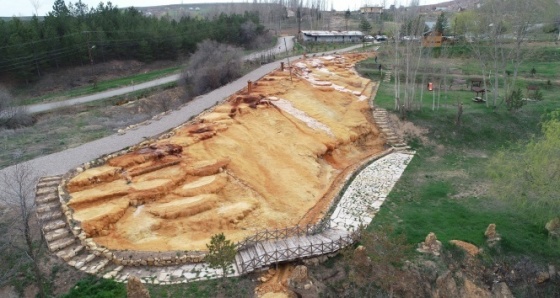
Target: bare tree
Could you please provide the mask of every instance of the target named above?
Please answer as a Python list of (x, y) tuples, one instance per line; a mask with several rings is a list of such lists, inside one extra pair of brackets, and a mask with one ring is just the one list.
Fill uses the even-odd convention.
[[(419, 107), (419, 103), (416, 102), (416, 78), (421, 65), (428, 59), (423, 59), (423, 53), (421, 44), (418, 40), (424, 31), (425, 27), (424, 21), (417, 8), (419, 1), (412, 1), (411, 6), (407, 11), (402, 10), (395, 12), (395, 18), (401, 25), (394, 35), (395, 41), (394, 58), (395, 90), (395, 109), (400, 109), (411, 110)], [(400, 41), (401, 37), (405, 40)]]
[(42, 240), (38, 226), (38, 222), (33, 217), (35, 210), (34, 190), (38, 180), (34, 173), (33, 169), (26, 164), (17, 164), (2, 175), (0, 182), (0, 203), (7, 208), (3, 217), (7, 224), (9, 225), (2, 238), (9, 247), (23, 255), (21, 262), (31, 264), (36, 284), (39, 290), (39, 297), (46, 297), (43, 285), (43, 275), (39, 266), (39, 255), (43, 245), (36, 245), (38, 240), (40, 243)]
[(29, 1), (33, 7), (34, 11), (34, 15), (37, 16), (38, 16), (38, 10), (41, 6), (42, 5), (40, 0), (29, 0)]
[(492, 94), (492, 106), (497, 107), (499, 98), (506, 99), (516, 85), (519, 67), (526, 57), (525, 46), (529, 38), (530, 30), (536, 23), (542, 23), (553, 6), (553, 0), (538, 0), (532, 1), (514, 0), (508, 1), (488, 0), (478, 9), (476, 14), (477, 18), (475, 22), (470, 22), (471, 27), (467, 29), (476, 39), (471, 44), (472, 50), (479, 62), (483, 79), (484, 88), (490, 87)]
[(199, 44), (196, 52), (190, 57), (186, 67), (183, 72), (181, 81), (185, 84), (188, 98), (191, 98), (222, 86), (241, 76), (243, 62), (241, 49), (228, 45), (209, 40), (206, 40)]
[(0, 85), (0, 127), (5, 127), (11, 129), (34, 124), (34, 118), (28, 114), (25, 108), (18, 106), (11, 94), (4, 88)]

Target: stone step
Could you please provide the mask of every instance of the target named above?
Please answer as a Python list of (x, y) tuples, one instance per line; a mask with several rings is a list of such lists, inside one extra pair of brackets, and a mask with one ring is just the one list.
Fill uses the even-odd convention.
[(38, 213), (42, 213), (51, 212), (56, 210), (60, 210), (60, 203), (56, 202), (52, 203), (44, 204), (38, 207), (37, 208), (36, 212)]
[(56, 251), (56, 255), (62, 259), (67, 262), (74, 258), (78, 255), (83, 251), (84, 251), (84, 246), (78, 243), (75, 244), (57, 252)]
[(61, 218), (63, 214), (62, 211), (58, 210), (53, 210), (55, 211), (43, 213), (39, 214), (38, 215), (39, 220), (43, 222), (48, 221), (49, 221)]
[(110, 261), (104, 258), (100, 257), (99, 257), (94, 260), (88, 264), (88, 266), (83, 270), (87, 273), (96, 275), (97, 274), (103, 270), (110, 262)]
[(43, 225), (43, 229), (44, 233), (45, 233), (58, 229), (62, 228), (66, 226), (66, 222), (64, 220), (60, 219), (57, 219), (46, 223)]
[[(113, 279), (117, 281), (123, 282), (127, 280), (129, 276), (129, 273), (125, 272), (119, 272)], [(139, 278), (143, 278), (141, 277), (139, 276)]]
[(45, 233), (45, 238), (48, 242), (52, 242), (70, 235), (70, 231), (66, 228), (61, 228)]
[(119, 266), (118, 266), (113, 263), (110, 263), (112, 264), (105, 269), (105, 273), (103, 276), (103, 278), (108, 279), (112, 279), (116, 277), (122, 270), (125, 267), (121, 265)]
[(41, 196), (49, 194), (57, 194), (58, 192), (58, 188), (56, 187), (45, 187), (43, 188), (38, 188), (36, 192), (36, 197), (39, 196)]
[(42, 177), (39, 179), (39, 183), (45, 182), (56, 181), (61, 181), (62, 177), (61, 175), (58, 175), (54, 176), (48, 176)]
[(397, 144), (393, 144), (393, 147), (397, 148), (402, 147), (408, 147), (406, 143), (395, 143)]
[(70, 246), (71, 245), (75, 243), (75, 238), (73, 237), (66, 237), (68, 238), (63, 238), (52, 242), (48, 242), (48, 246), (51, 252), (56, 252)]
[(41, 181), (37, 184), (37, 188), (47, 188), (56, 187), (60, 184), (61, 180), (59, 178), (59, 180)]
[(96, 256), (88, 253), (89, 254), (81, 254), (73, 258), (69, 261), (68, 262), (69, 265), (79, 269), (83, 268), (84, 266), (96, 258)]
[(56, 194), (50, 193), (49, 194), (39, 197), (36, 198), (36, 202), (38, 205), (41, 204), (45, 204), (51, 202), (57, 202), (59, 198)]

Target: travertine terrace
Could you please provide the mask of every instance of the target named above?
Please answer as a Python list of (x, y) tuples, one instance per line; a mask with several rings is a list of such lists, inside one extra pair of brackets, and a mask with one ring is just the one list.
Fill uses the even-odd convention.
[(249, 85), (247, 90), (233, 95), (212, 109), (160, 138), (142, 143), (123, 154), (115, 154), (102, 165), (71, 175), (65, 183), (65, 190), (71, 195), (67, 205), (73, 212), (71, 220), (79, 223), (87, 236), (93, 238), (96, 243), (109, 249), (146, 251), (203, 250), (211, 235), (222, 232), (230, 239), (238, 241), (259, 229), (291, 226), (308, 223), (318, 218), (312, 214), (322, 214), (330, 204), (338, 178), (344, 171), (368, 157), (383, 150), (385, 142), (373, 122), (369, 100), (373, 87), (372, 82), (357, 75), (353, 68), (356, 62), (366, 58), (367, 54), (342, 55), (309, 58), (295, 63), (291, 73), (288, 69), (276, 71)]

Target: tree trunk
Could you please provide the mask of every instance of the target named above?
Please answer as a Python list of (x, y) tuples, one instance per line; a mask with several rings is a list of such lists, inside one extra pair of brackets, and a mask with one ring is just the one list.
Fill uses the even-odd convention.
[(461, 125), (461, 119), (463, 111), (463, 105), (464, 104), (460, 103), (458, 104), (458, 108), (456, 120), (456, 125), (460, 127)]

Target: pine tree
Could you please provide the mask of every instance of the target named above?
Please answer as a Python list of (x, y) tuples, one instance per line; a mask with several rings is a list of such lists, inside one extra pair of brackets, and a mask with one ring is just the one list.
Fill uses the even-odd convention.
[(235, 261), (236, 249), (235, 245), (229, 240), (227, 240), (223, 233), (212, 235), (210, 243), (206, 245), (209, 251), (204, 260), (209, 263), (210, 267), (213, 268), (222, 269), (223, 276), (224, 280), (227, 276), (228, 270)]

